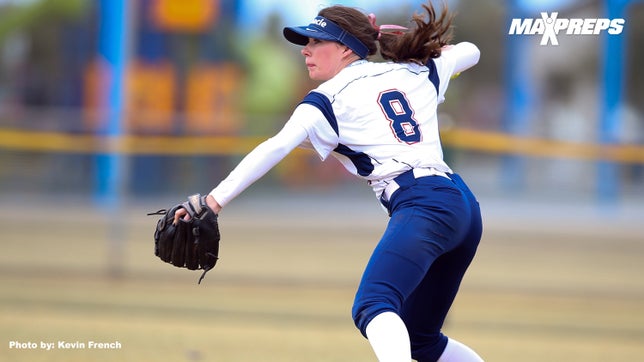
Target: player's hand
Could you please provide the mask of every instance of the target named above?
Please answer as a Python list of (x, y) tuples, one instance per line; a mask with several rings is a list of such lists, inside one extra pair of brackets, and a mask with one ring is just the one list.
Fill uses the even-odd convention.
[[(176, 211), (174, 216), (173, 225), (176, 225), (181, 218), (185, 221), (190, 221), (190, 216), (186, 209), (181, 208)], [(206, 198), (206, 203), (210, 209), (211, 209), (216, 213), (214, 214), (219, 214), (222, 208), (219, 204), (214, 198), (213, 196), (209, 195)]]
[(183, 219), (186, 221), (190, 220), (190, 216), (186, 210), (182, 208), (180, 208), (175, 212), (174, 217), (173, 225), (175, 225), (180, 221), (178, 220)]

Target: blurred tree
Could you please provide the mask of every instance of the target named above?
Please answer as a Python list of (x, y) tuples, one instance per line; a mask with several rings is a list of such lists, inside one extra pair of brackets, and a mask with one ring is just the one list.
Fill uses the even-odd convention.
[(263, 31), (257, 32), (257, 36), (249, 39), (243, 43), (241, 51), (243, 55), (247, 73), (243, 91), (241, 92), (243, 112), (249, 117), (248, 128), (251, 133), (272, 133), (285, 122), (284, 115), (290, 112), (294, 106), (293, 102), (296, 98), (299, 103), (298, 84), (304, 78), (297, 71), (304, 68), (299, 59), (287, 48), (288, 43), (282, 39), (281, 20), (275, 13), (269, 17), (267, 28)]
[(90, 4), (90, 0), (40, 0), (35, 2), (22, 5), (8, 4), (0, 5), (0, 46), (2, 46), (8, 35), (14, 32), (29, 32), (34, 31), (41, 27), (43, 23), (57, 23), (61, 21), (72, 19), (77, 19), (84, 14)]
[(14, 78), (13, 83), (18, 85), (19, 89), (13, 91), (18, 92), (23, 104), (36, 106), (53, 105), (60, 102), (60, 98), (64, 92), (60, 90), (61, 85), (69, 84), (69, 79), (65, 79), (65, 50), (69, 50), (69, 46), (63, 43), (65, 38), (61, 34), (65, 30), (63, 25), (73, 23), (86, 15), (91, 4), (89, 0), (40, 0), (35, 2), (22, 5), (4, 5), (0, 10), (0, 50), (4, 47), (7, 41), (13, 39), (18, 33), (25, 45), (24, 58), (20, 67), (22, 71), (12, 74), (3, 74), (3, 78)]

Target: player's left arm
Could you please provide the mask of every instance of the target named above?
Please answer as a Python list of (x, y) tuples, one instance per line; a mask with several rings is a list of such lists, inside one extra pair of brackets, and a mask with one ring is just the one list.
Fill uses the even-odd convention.
[(283, 129), (277, 134), (263, 142), (243, 158), (241, 162), (234, 168), (232, 172), (211, 191), (206, 199), (208, 204), (220, 209), (253, 183), (264, 175), (307, 138), (306, 130), (298, 124), (287, 122)]

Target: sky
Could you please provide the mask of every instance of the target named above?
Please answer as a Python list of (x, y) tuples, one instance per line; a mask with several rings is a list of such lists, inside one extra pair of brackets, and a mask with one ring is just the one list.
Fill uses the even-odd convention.
[(242, 5), (241, 9), (243, 14), (240, 18), (243, 25), (247, 26), (258, 22), (262, 23), (266, 14), (277, 12), (280, 13), (286, 24), (299, 25), (305, 25), (316, 16), (319, 10), (325, 7), (338, 4), (357, 7), (377, 14), (378, 10), (384, 7), (417, 2), (412, 0), (307, 0), (301, 0), (289, 2), (286, 6), (284, 0), (242, 0)]
[[(262, 23), (266, 14), (277, 12), (281, 14), (286, 24), (299, 25), (304, 25), (317, 14), (320, 9), (327, 6), (338, 4), (357, 7), (362, 9), (368, 12), (372, 12), (378, 15), (379, 10), (410, 4), (419, 7), (425, 0), (295, 0), (291, 1), (279, 0), (242, 0), (242, 15), (240, 19), (243, 25), (247, 27), (253, 24)], [(516, 0), (519, 5), (529, 11), (533, 11), (537, 13), (541, 11), (550, 11), (567, 6), (576, 0)], [(458, 4), (459, 0), (446, 0), (449, 5)], [(433, 2), (440, 5), (443, 1), (437, 0)], [(497, 0), (503, 4), (508, 0)], [(477, 1), (475, 0), (461, 0), (459, 1)]]
[[(374, 12), (377, 16), (379, 10), (410, 4), (419, 6), (426, 0), (312, 0), (241, 0), (241, 4), (242, 16), (239, 18), (244, 26), (248, 26), (258, 22), (262, 23), (266, 14), (275, 12), (279, 12), (286, 23), (296, 25), (304, 25), (308, 20), (313, 18), (321, 8), (335, 4), (339, 4), (357, 7), (369, 12)], [(575, 1), (576, 0), (516, 0), (519, 5), (530, 11), (550, 11), (559, 7), (563, 7)], [(0, 5), (8, 3), (21, 4), (27, 4), (40, 0), (0, 0)], [(448, 5), (452, 5), (462, 1), (476, 1), (474, 0), (447, 0)], [(505, 2), (508, 0), (497, 0), (500, 2)], [(434, 1), (437, 3), (442, 3), (442, 1)]]

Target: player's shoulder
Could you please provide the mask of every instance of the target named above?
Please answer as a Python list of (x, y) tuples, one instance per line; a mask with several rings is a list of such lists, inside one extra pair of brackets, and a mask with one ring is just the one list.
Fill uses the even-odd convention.
[(392, 74), (399, 74), (399, 72), (407, 73), (411, 75), (425, 74), (429, 71), (426, 66), (415, 63), (374, 62), (368, 61), (361, 61), (353, 65), (348, 66), (331, 79), (326, 81), (318, 86), (314, 91), (321, 93), (331, 98), (349, 86), (360, 84)]
[(408, 72), (413, 74), (426, 73), (428, 70), (426, 66), (413, 62), (399, 62), (401, 63), (387, 61), (389, 62), (366, 62), (361, 69), (361, 73), (365, 76), (371, 76), (376, 77), (380, 75), (388, 74), (393, 72), (402, 71)]

